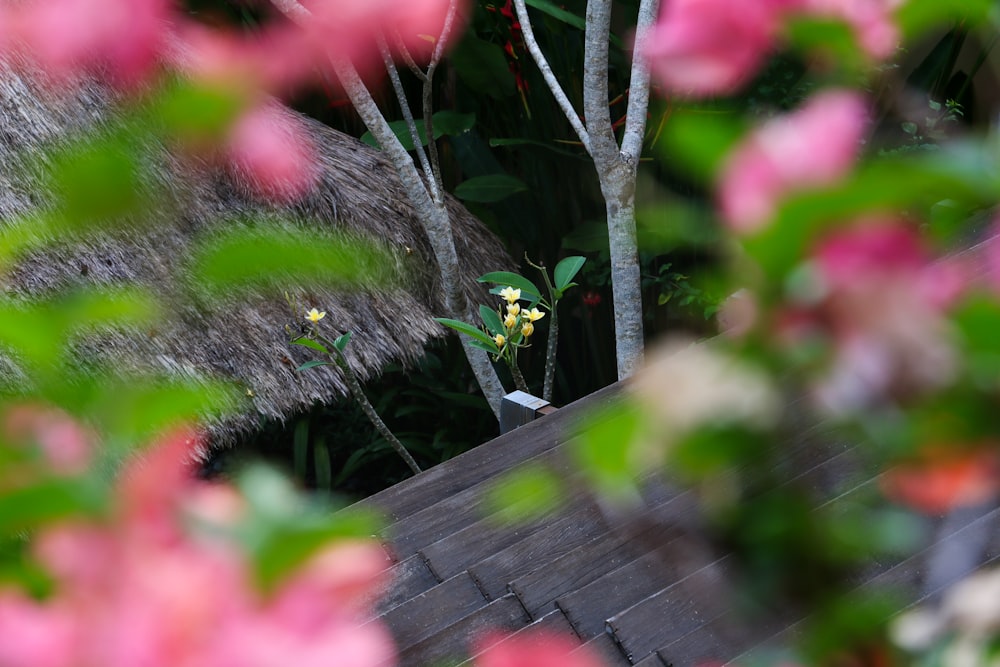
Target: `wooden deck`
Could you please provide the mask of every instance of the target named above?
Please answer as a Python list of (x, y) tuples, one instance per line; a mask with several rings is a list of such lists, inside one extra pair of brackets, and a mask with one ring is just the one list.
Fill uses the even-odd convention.
[[(486, 630), (522, 631), (539, 626), (571, 634), (603, 656), (608, 667), (688, 667), (707, 661), (724, 663), (792, 638), (801, 628), (802, 616), (788, 611), (763, 610), (750, 621), (734, 607), (729, 573), (735, 559), (710, 547), (691, 526), (697, 506), (693, 492), (656, 482), (645, 490), (646, 509), (639, 518), (625, 522), (605, 515), (583, 490), (560, 513), (533, 524), (503, 527), (489, 517), (483, 494), (495, 477), (524, 461), (541, 460), (566, 468), (562, 451), (576, 421), (613, 401), (621, 389), (616, 384), (384, 491), (360, 503), (388, 514), (392, 521), (382, 535), (393, 560), (393, 582), (378, 603), (376, 612), (396, 637), (403, 667), (422, 667), (473, 658), (475, 642)], [(1000, 557), (1000, 510), (984, 507), (928, 522), (926, 550), (910, 557), (876, 562), (855, 582), (859, 587), (892, 582), (909, 593), (912, 603), (929, 597), (975, 567)], [(857, 463), (852, 444), (828, 440), (821, 427), (805, 428), (788, 444), (787, 454), (801, 473), (795, 481), (832, 498), (869, 491), (872, 483)], [(950, 541), (967, 545), (971, 536), (983, 536), (980, 557), (936, 569), (928, 560)]]

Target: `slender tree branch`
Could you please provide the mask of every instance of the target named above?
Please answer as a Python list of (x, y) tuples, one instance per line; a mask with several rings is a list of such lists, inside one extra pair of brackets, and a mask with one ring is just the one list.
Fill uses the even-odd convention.
[(360, 406), (368, 419), (382, 436), (405, 462), (414, 474), (420, 473), (421, 469), (410, 453), (392, 432), (379, 415), (364, 392), (356, 374), (347, 362), (342, 352), (333, 348), (337, 365), (341, 370), (351, 392), (354, 398)]
[(591, 140), (589, 133), (558, 81), (540, 48), (534, 36), (525, 0), (513, 0), (525, 44), (557, 102), (585, 148), (592, 157)]
[(584, 114), (591, 139), (591, 154), (599, 171), (609, 169), (619, 158), (619, 150), (612, 125), (609, 103), (608, 63), (612, 0), (588, 0), (586, 14), (585, 45), (583, 76)]
[[(421, 139), (400, 78), (385, 40), (380, 37), (378, 41), (379, 50), (384, 62), (385, 67), (395, 93), (412, 140), (417, 157), (423, 171), (429, 178), (428, 188), (432, 198), (436, 202), (442, 201), (436, 169), (432, 169), (433, 157), (429, 160)], [(434, 137), (428, 133), (427, 138), (428, 144), (432, 143)]]
[(642, 0), (640, 4), (636, 30), (636, 36), (633, 53), (631, 76), (625, 128), (621, 144), (621, 154), (626, 161), (637, 165), (641, 154), (644, 138), (649, 96), (650, 75), (648, 65), (641, 54), (650, 29), (656, 20), (659, 6), (659, 0)]

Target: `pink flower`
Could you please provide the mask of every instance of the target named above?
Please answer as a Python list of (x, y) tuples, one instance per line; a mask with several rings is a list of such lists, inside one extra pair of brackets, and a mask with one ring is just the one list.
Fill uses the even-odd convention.
[(14, 444), (24, 446), (37, 446), (53, 472), (66, 475), (82, 473), (89, 463), (92, 449), (92, 434), (87, 433), (84, 428), (67, 414), (57, 409), (34, 404), (22, 404), (9, 407), (3, 416), (2, 430), (4, 439)]
[(719, 206), (725, 222), (735, 231), (749, 233), (759, 230), (774, 214), (782, 198), (796, 191), (831, 185), (846, 174), (853, 164), (860, 147), (867, 120), (864, 100), (858, 94), (844, 90), (828, 90), (815, 95), (803, 107), (792, 113), (772, 120), (753, 132), (729, 154), (719, 174)]
[(675, 93), (703, 97), (733, 92), (754, 75), (773, 48), (780, 25), (779, 15), (788, 3), (774, 0), (760, 0), (740, 4), (737, 9), (729, 0), (667, 0), (662, 8), (658, 22), (647, 36), (642, 56), (648, 60), (653, 76), (665, 87)]
[(578, 640), (550, 632), (538, 631), (524, 635), (512, 635), (506, 638), (498, 634), (487, 635), (479, 642), (480, 646), (489, 646), (475, 660), (476, 667), (603, 667), (603, 663), (594, 653), (582, 648)]
[(812, 254), (811, 264), (816, 284), (804, 302), (799, 305), (796, 329), (787, 329), (785, 341), (796, 344), (796, 338), (824, 333), (833, 346), (829, 366), (816, 380), (815, 395), (824, 408), (835, 413), (854, 411), (887, 399), (900, 400), (947, 385), (955, 375), (958, 361), (953, 336), (943, 312), (956, 298), (965, 285), (953, 284), (943, 291), (935, 284), (944, 268), (933, 263), (914, 230), (901, 221), (870, 219), (836, 232), (823, 239)]
[(318, 176), (315, 151), (306, 133), (290, 112), (283, 111), (271, 104), (263, 104), (245, 114), (233, 127), (228, 142), (228, 151), (234, 167), (245, 173), (259, 195), (284, 200), (294, 199), (304, 194), (313, 184)]
[(45, 0), (25, 4), (10, 13), (11, 32), (26, 46), (29, 53), (47, 72), (56, 76), (73, 76), (79, 72), (105, 66), (113, 79), (126, 85), (133, 84), (147, 76), (156, 64), (164, 45), (169, 26), (171, 6), (168, 0)]
[(803, 12), (820, 17), (840, 20), (848, 24), (855, 33), (859, 44), (870, 57), (877, 59), (884, 59), (893, 55), (902, 37), (892, 15), (906, 0), (801, 0)]

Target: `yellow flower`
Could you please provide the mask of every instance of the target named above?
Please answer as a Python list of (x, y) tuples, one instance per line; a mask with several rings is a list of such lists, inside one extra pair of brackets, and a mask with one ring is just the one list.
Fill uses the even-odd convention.
[(507, 305), (507, 309), (508, 315), (516, 317), (520, 312), (520, 304), (515, 303)]
[(517, 322), (517, 318), (515, 314), (508, 314), (503, 322), (503, 326), (508, 330), (513, 329)]
[(509, 304), (513, 304), (520, 299), (521, 291), (520, 289), (516, 289), (511, 286), (509, 286), (500, 290), (500, 296), (506, 299)]
[(306, 313), (306, 319), (314, 323), (316, 323), (325, 317), (326, 313), (325, 311), (320, 312), (316, 308), (312, 308), (311, 310)]
[(529, 321), (530, 322), (525, 322), (522, 326), (521, 332), (525, 338), (529, 337), (532, 335), (534, 328), (533, 324)]
[(506, 340), (506, 338), (501, 334), (496, 334), (493, 339), (498, 348), (502, 348)]
[(533, 308), (529, 311), (525, 311), (524, 316), (530, 321), (528, 322), (533, 322), (539, 320), (545, 316), (545, 312), (541, 311), (537, 308)]

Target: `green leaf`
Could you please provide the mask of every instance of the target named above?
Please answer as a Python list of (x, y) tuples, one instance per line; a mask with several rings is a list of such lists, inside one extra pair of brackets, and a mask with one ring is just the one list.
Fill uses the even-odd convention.
[[(415, 146), (410, 132), (410, 128), (406, 120), (396, 120), (388, 123), (390, 129), (405, 150), (410, 151), (415, 150)], [(415, 119), (415, 123), (421, 146), (426, 145), (427, 141), (424, 124), (422, 119)], [(370, 131), (364, 133), (361, 138), (361, 141), (373, 147), (379, 148), (379, 144)], [(435, 131), (435, 139), (440, 137)]]
[(343, 352), (351, 340), (352, 332), (346, 332), (339, 336), (334, 342), (334, 346), (339, 352)]
[(632, 445), (641, 423), (641, 413), (631, 402), (619, 400), (612, 405), (597, 411), (588, 416), (579, 437), (573, 439), (571, 452), (580, 470), (593, 489), (612, 501), (630, 498), (635, 491), (637, 477), (646, 471), (637, 468), (637, 463), (632, 454)]
[[(562, 22), (572, 27), (582, 30), (586, 30), (586, 22), (584, 18), (567, 11), (548, 0), (526, 0), (526, 5), (537, 9)], [(609, 41), (620, 49), (623, 45), (620, 39), (614, 35), (609, 35)]]
[(6, 489), (0, 496), (0, 533), (7, 536), (35, 529), (44, 524), (60, 519), (99, 511), (102, 506), (102, 497), (93, 486), (77, 479), (60, 479), (54, 478), (33, 483), (23, 487)]
[(447, 318), (433, 318), (439, 323), (471, 337), (475, 340), (479, 341), (488, 345), (494, 342), (492, 338), (480, 329), (461, 321)]
[(432, 118), (435, 137), (454, 135), (458, 135), (471, 130), (475, 125), (476, 121), (476, 117), (474, 113), (463, 113), (447, 110), (443, 110), (433, 114)]
[(482, 319), (488, 330), (493, 334), (505, 334), (504, 326), (497, 311), (485, 305), (479, 305), (479, 312)]
[(483, 203), (491, 203), (500, 201), (517, 193), (529, 190), (527, 185), (515, 177), (505, 174), (489, 174), (471, 178), (460, 184), (454, 191), (454, 195), (462, 200)]
[(244, 109), (246, 102), (245, 96), (223, 86), (200, 83), (184, 78), (174, 77), (157, 98), (153, 112), (169, 133), (193, 142), (215, 141), (226, 132)]
[(499, 349), (495, 342), (486, 343), (478, 340), (470, 340), (470, 345), (476, 348), (487, 352), (493, 354), (499, 354)]
[(554, 285), (556, 289), (563, 292), (569, 287), (571, 282), (586, 262), (586, 258), (581, 256), (571, 256), (565, 258), (558, 263), (554, 270)]
[(311, 360), (302, 364), (294, 370), (297, 372), (320, 366), (328, 366), (335, 365), (330, 362), (319, 360)]
[(562, 156), (583, 160), (587, 159), (580, 151), (576, 152), (564, 149), (555, 144), (550, 142), (521, 138), (491, 138), (488, 143), (492, 147), (530, 146), (542, 148)]
[(537, 520), (558, 509), (563, 499), (570, 496), (562, 480), (548, 468), (539, 464), (528, 464), (502, 475), (488, 488), (485, 499), (490, 517), (505, 523), (513, 523)]
[(502, 47), (474, 36), (471, 30), (466, 34), (449, 57), (449, 62), (455, 69), (461, 82), (477, 93), (485, 94), (495, 99), (500, 99), (516, 94), (516, 84), (514, 76), (510, 71)]
[(486, 273), (477, 279), (480, 282), (495, 284), (501, 288), (509, 286), (522, 290), (522, 298), (528, 301), (538, 301), (541, 297), (541, 292), (537, 286), (530, 280), (516, 273), (504, 271)]
[(324, 354), (329, 354), (330, 352), (324, 345), (308, 337), (302, 336), (291, 341), (292, 344), (303, 346), (320, 352)]
[(225, 232), (211, 236), (197, 245), (193, 253), (191, 277), (197, 288), (209, 297), (225, 296), (234, 293), (269, 291), (284, 292), (291, 285), (303, 287), (340, 287), (370, 284), (388, 285), (398, 278), (387, 270), (392, 264), (389, 254), (374, 241), (362, 241), (319, 231), (260, 224), (247, 228), (229, 227)]
[(729, 151), (743, 136), (744, 127), (739, 117), (729, 109), (708, 108), (687, 108), (674, 113), (664, 128), (662, 160), (669, 165), (704, 182), (710, 182)]

